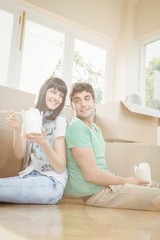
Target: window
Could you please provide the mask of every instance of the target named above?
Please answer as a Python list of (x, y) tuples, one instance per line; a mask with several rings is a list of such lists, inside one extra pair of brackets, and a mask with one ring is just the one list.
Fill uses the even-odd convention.
[(158, 109), (160, 110), (160, 40), (156, 40), (158, 41), (155, 41), (145, 45), (145, 103), (147, 107)]
[(5, 4), (5, 5), (0, 2), (0, 29), (1, 33), (0, 42), (0, 84), (5, 86), (8, 85), (12, 85), (11, 80), (9, 75), (12, 66), (14, 67), (15, 60), (14, 55), (14, 51), (18, 34), (18, 29), (15, 25), (16, 22), (18, 22), (18, 10), (16, 5), (9, 6)]
[(19, 88), (28, 92), (37, 93), (43, 81), (52, 75), (61, 76), (62, 66), (63, 51), (64, 43), (64, 34), (55, 31), (49, 28), (31, 21), (27, 20), (26, 23), (25, 35), (24, 42), (22, 62), (20, 81), (20, 85)]
[[(108, 94), (105, 90), (106, 84), (109, 84), (109, 80), (110, 78), (108, 69), (111, 69), (111, 63), (110, 59), (112, 54), (113, 45), (109, 42), (94, 35), (85, 32), (72, 26), (59, 21), (53, 17), (51, 13), (43, 13), (39, 10), (30, 9), (25, 1), (19, 5), (16, 2), (9, 0), (4, 1), (0, 0), (0, 30), (3, 32), (0, 43), (0, 83), (1, 85), (13, 87), (25, 91), (33, 93), (37, 93), (40, 87), (45, 80), (52, 75), (60, 77), (66, 81), (68, 88), (74, 81), (86, 81), (92, 84), (95, 89), (97, 102), (98, 103), (106, 101)], [(4, 31), (4, 26), (6, 30)]]
[(77, 39), (75, 39), (74, 50), (73, 68), (72, 71), (72, 81), (75, 82), (85, 82), (91, 83), (95, 90), (96, 99), (96, 102), (99, 103), (101, 102), (104, 94), (104, 84), (105, 76), (106, 56), (106, 50), (95, 46)]
[[(3, 34), (1, 34), (1, 38), (0, 51), (1, 52), (0, 57), (1, 55), (0, 62), (0, 75), (2, 80), (1, 84), (4, 85), (6, 84), (7, 80), (7, 74), (9, 66), (9, 59), (11, 47), (12, 32), (13, 26), (13, 16), (11, 13), (1, 10), (0, 11), (0, 18), (2, 19), (0, 22), (0, 26), (1, 32), (5, 33)], [(6, 31), (3, 32), (2, 30), (3, 28), (3, 22), (5, 22), (6, 26)], [(3, 58), (1, 57), (4, 56)]]

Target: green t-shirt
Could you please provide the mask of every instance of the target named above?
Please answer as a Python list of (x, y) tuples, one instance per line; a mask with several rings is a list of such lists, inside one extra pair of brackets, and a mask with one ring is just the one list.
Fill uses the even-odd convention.
[(76, 161), (76, 160), (72, 154), (72, 153), (71, 149), (75, 147), (90, 148), (92, 148), (94, 152), (96, 160), (97, 166), (107, 172), (108, 172), (108, 169), (106, 165), (105, 154), (105, 143), (102, 134), (101, 130), (94, 123), (94, 130), (90, 129), (83, 121), (77, 118), (74, 118), (67, 128), (66, 135), (67, 158), (67, 167), (69, 175), (68, 180), (65, 191), (67, 194), (75, 196), (88, 196), (93, 194), (101, 190), (104, 187), (94, 184), (90, 183), (86, 181), (79, 166)]

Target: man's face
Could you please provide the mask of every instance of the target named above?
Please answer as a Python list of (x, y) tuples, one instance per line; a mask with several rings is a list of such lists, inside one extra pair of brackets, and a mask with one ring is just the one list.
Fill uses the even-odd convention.
[(83, 120), (88, 119), (92, 117), (93, 117), (94, 112), (95, 108), (95, 102), (92, 97), (92, 95), (88, 92), (84, 91), (80, 93), (76, 93), (73, 97), (72, 100), (72, 104), (73, 108), (76, 113), (76, 116)]

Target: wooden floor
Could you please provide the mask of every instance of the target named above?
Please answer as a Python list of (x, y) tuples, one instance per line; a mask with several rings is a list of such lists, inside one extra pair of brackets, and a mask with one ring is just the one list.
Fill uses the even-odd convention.
[(84, 239), (91, 240), (107, 239), (114, 240), (160, 240), (160, 212), (156, 212), (113, 209), (108, 209), (84, 206), (79, 200), (75, 201), (70, 201), (66, 200), (56, 205), (26, 205), (4, 204), (0, 204), (0, 240), (39, 240), (43, 239), (48, 240), (80, 240)]

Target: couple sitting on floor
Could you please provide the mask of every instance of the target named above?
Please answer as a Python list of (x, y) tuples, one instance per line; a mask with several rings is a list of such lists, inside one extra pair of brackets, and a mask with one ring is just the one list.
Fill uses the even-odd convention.
[(73, 84), (70, 94), (71, 105), (76, 115), (68, 126), (66, 120), (60, 113), (64, 107), (67, 90), (66, 84), (60, 78), (49, 78), (42, 86), (39, 92), (35, 106), (41, 111), (43, 111), (43, 122), (42, 135), (38, 136), (30, 134), (22, 135), (21, 126), (15, 112), (10, 112), (7, 117), (7, 122), (9, 126), (13, 128), (14, 134), (13, 145), (16, 156), (20, 159), (26, 158), (26, 164), (24, 170), (16, 177), (0, 179), (0, 202), (24, 203), (33, 204), (57, 204), (62, 197), (64, 192), (69, 195), (81, 197), (86, 205), (110, 208), (117, 208), (160, 211), (160, 188), (152, 187), (147, 186), (148, 182), (142, 179), (141, 180), (131, 177), (125, 178), (112, 175), (107, 166), (105, 156), (105, 143), (100, 128), (94, 123), (95, 103), (95, 94), (91, 85), (87, 83), (77, 83)]

